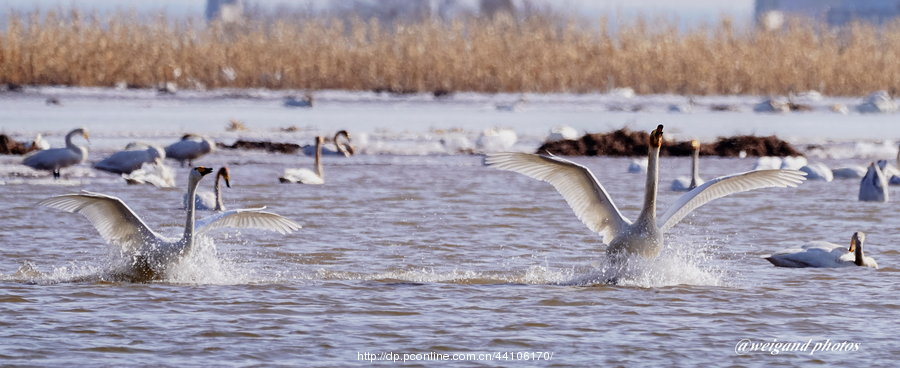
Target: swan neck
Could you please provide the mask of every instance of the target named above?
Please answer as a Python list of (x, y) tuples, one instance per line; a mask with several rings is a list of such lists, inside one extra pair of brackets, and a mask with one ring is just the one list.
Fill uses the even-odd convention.
[(188, 192), (188, 203), (185, 228), (183, 238), (182, 240), (186, 243), (189, 248), (192, 244), (195, 224), (196, 190), (199, 183), (199, 179), (192, 179), (189, 181)]
[(324, 179), (323, 168), (321, 161), (322, 149), (322, 147), (321, 140), (317, 139), (316, 144), (315, 164), (316, 168), (316, 172), (319, 177)]
[(658, 180), (658, 173), (659, 167), (658, 163), (660, 147), (653, 147), (651, 146), (649, 150), (648, 156), (647, 177), (645, 187), (645, 196), (643, 208), (637, 221), (646, 221), (655, 224), (656, 216), (656, 207)]
[(222, 199), (221, 192), (220, 180), (223, 175), (220, 171), (216, 176), (214, 186), (214, 194), (216, 203), (215, 207), (215, 211), (220, 211), (224, 210), (224, 204)]
[(862, 248), (862, 243), (858, 243), (855, 249), (855, 261), (854, 263), (858, 266), (863, 266), (864, 264), (864, 256)]
[(74, 130), (70, 132), (65, 136), (65, 143), (67, 148), (71, 149), (78, 150), (79, 147), (75, 145), (72, 141), (72, 137), (74, 137), (77, 133), (78, 132)]
[(699, 173), (699, 149), (694, 149), (692, 156), (692, 172), (690, 188), (692, 189), (697, 187), (701, 181)]

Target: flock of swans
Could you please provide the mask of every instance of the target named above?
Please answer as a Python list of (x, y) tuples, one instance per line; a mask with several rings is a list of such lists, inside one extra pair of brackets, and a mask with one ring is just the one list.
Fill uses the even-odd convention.
[[(705, 181), (699, 175), (699, 142), (693, 141), (691, 177), (680, 177), (672, 183), (671, 190), (685, 191), (662, 216), (657, 216), (657, 196), (659, 184), (659, 155), (663, 140), (663, 124), (651, 132), (646, 164), (646, 180), (642, 210), (634, 222), (624, 217), (606, 190), (588, 168), (557, 156), (508, 152), (485, 154), (484, 163), (487, 167), (514, 172), (549, 183), (559, 192), (577, 216), (590, 230), (599, 234), (607, 245), (607, 254), (612, 262), (621, 262), (633, 255), (649, 258), (658, 256), (664, 244), (664, 234), (694, 210), (716, 199), (736, 193), (770, 187), (795, 187), (807, 179), (808, 172), (794, 169), (770, 168), (728, 175)], [(269, 230), (284, 234), (300, 229), (300, 225), (277, 214), (265, 211), (265, 207), (226, 210), (221, 191), (220, 179), (230, 188), (230, 173), (227, 167), (220, 168), (216, 174), (213, 193), (196, 191), (201, 179), (214, 170), (202, 166), (191, 168), (183, 203), (187, 218), (181, 238), (166, 238), (151, 230), (136, 213), (117, 197), (85, 191), (80, 193), (55, 196), (40, 202), (44, 206), (82, 215), (89, 220), (105, 241), (118, 246), (131, 260), (130, 280), (148, 280), (158, 278), (173, 263), (191, 252), (196, 236), (223, 227)], [(94, 168), (128, 176), (166, 157), (188, 164), (214, 149), (215, 144), (207, 138), (189, 134), (164, 149), (151, 145), (133, 144), (97, 163)], [(878, 268), (874, 260), (863, 255), (864, 232), (855, 232), (847, 251), (835, 244), (819, 242), (773, 254), (765, 259), (779, 267), (839, 267), (852, 265)], [(75, 136), (90, 137), (83, 127), (66, 134), (66, 147), (39, 151), (25, 158), (23, 164), (41, 170), (51, 171), (59, 179), (60, 169), (85, 161), (88, 150), (71, 142)], [(314, 148), (316, 172), (306, 169), (286, 169), (279, 181), (283, 183), (324, 184), (322, 157), (325, 138), (317, 135)], [(873, 163), (862, 178), (859, 198), (872, 195), (867, 188), (873, 183), (887, 188), (887, 179), (880, 165)], [(349, 133), (340, 130), (333, 139), (335, 147), (331, 154), (349, 156), (353, 154)], [(196, 220), (195, 211), (215, 211), (212, 215)]]

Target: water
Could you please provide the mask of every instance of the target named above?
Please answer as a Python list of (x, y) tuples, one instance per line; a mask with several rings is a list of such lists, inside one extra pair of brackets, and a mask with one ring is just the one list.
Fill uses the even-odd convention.
[[(298, 156), (221, 150), (201, 160), (200, 165), (231, 167), (233, 188), (225, 188), (225, 202), (230, 208), (264, 206), (303, 225), (302, 230), (288, 236), (256, 231), (221, 231), (200, 242), (200, 251), (180, 264), (164, 280), (139, 285), (109, 279), (118, 258), (83, 217), (33, 205), (46, 197), (84, 189), (119, 196), (153, 228), (167, 235), (177, 234), (184, 221), (180, 206), (186, 170), (178, 170), (178, 189), (127, 186), (116, 177), (83, 168), (68, 171), (68, 177), (58, 183), (20, 167), (18, 157), (0, 156), (0, 188), (7, 210), (0, 214), (0, 360), (5, 365), (133, 365), (287, 365), (320, 366), (368, 365), (365, 353), (402, 359), (404, 353), (505, 353), (508, 358), (527, 352), (552, 352), (551, 361), (455, 361), (452, 366), (516, 364), (569, 366), (708, 365), (792, 366), (811, 363), (889, 365), (900, 352), (895, 335), (900, 308), (896, 298), (900, 235), (897, 201), (883, 204), (856, 202), (857, 181), (808, 182), (796, 189), (767, 189), (724, 198), (705, 205), (667, 234), (663, 256), (618, 270), (607, 262), (601, 241), (580, 223), (551, 186), (517, 174), (482, 167), (480, 157), (455, 155), (421, 156), (373, 155), (325, 159), (326, 185), (314, 186), (279, 184), (277, 178), (285, 167), (312, 167), (311, 159)], [(761, 256), (814, 239), (846, 244), (854, 230), (868, 233), (866, 252), (877, 260), (882, 269), (786, 269), (773, 267)], [(629, 158), (576, 158), (592, 169), (627, 217), (636, 218), (642, 197), (643, 176), (625, 173)], [(743, 338), (759, 342), (858, 342), (856, 352), (753, 352), (738, 356), (734, 348)], [(688, 158), (662, 158), (661, 208), (678, 196), (666, 189), (673, 178), (689, 173)], [(704, 159), (701, 169), (704, 179), (752, 168), (753, 159)], [(131, 134), (111, 131), (93, 140), (95, 161)], [(160, 129), (157, 140), (173, 140), (181, 131)], [(60, 119), (40, 122), (60, 131), (69, 126)], [(825, 159), (832, 167), (856, 161)], [(6, 130), (32, 132), (20, 124)], [(206, 178), (200, 189), (211, 190), (212, 181)], [(614, 276), (619, 284), (604, 283)]]

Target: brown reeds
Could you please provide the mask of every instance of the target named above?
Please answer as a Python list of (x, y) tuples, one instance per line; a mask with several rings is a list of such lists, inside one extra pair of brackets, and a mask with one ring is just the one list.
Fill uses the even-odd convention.
[(673, 23), (640, 20), (611, 29), (605, 25), (536, 17), (517, 20), (507, 17), (448, 22), (431, 21), (387, 26), (370, 21), (311, 18), (296, 22), (251, 22), (239, 25), (212, 25), (163, 19), (145, 20), (123, 14), (105, 19), (73, 13), (48, 13), (10, 16), (5, 30), (0, 30), (0, 84), (152, 87), (172, 81), (180, 88), (244, 88), (424, 91), (537, 92), (582, 92), (605, 91), (614, 87), (632, 87), (639, 93), (710, 94), (778, 94), (813, 89), (832, 95), (862, 95), (878, 89), (897, 90), (900, 80), (900, 25), (876, 28), (859, 24), (839, 31), (822, 29), (814, 25), (795, 25), (781, 31), (737, 30), (726, 20), (715, 26), (683, 31)]

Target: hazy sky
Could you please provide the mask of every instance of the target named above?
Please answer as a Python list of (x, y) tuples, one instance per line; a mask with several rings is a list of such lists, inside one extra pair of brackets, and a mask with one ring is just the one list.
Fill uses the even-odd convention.
[[(749, 21), (752, 15), (754, 0), (734, 0), (730, 1), (712, 0), (564, 0), (531, 0), (537, 3), (549, 3), (555, 6), (575, 9), (585, 16), (591, 17), (607, 14), (629, 16), (635, 14), (642, 14), (656, 16), (676, 17), (686, 24), (711, 21), (724, 14), (731, 16), (738, 21)], [(28, 11), (38, 8), (44, 9), (61, 7), (65, 8), (76, 7), (83, 10), (103, 12), (134, 9), (139, 12), (156, 13), (163, 11), (173, 16), (187, 16), (202, 17), (207, 0), (153, 0), (149, 1), (119, 0), (0, 0), (0, 15), (4, 16), (9, 10)], [(293, 3), (304, 4), (309, 2), (320, 4), (342, 0), (255, 0), (255, 4), (286, 4)]]

